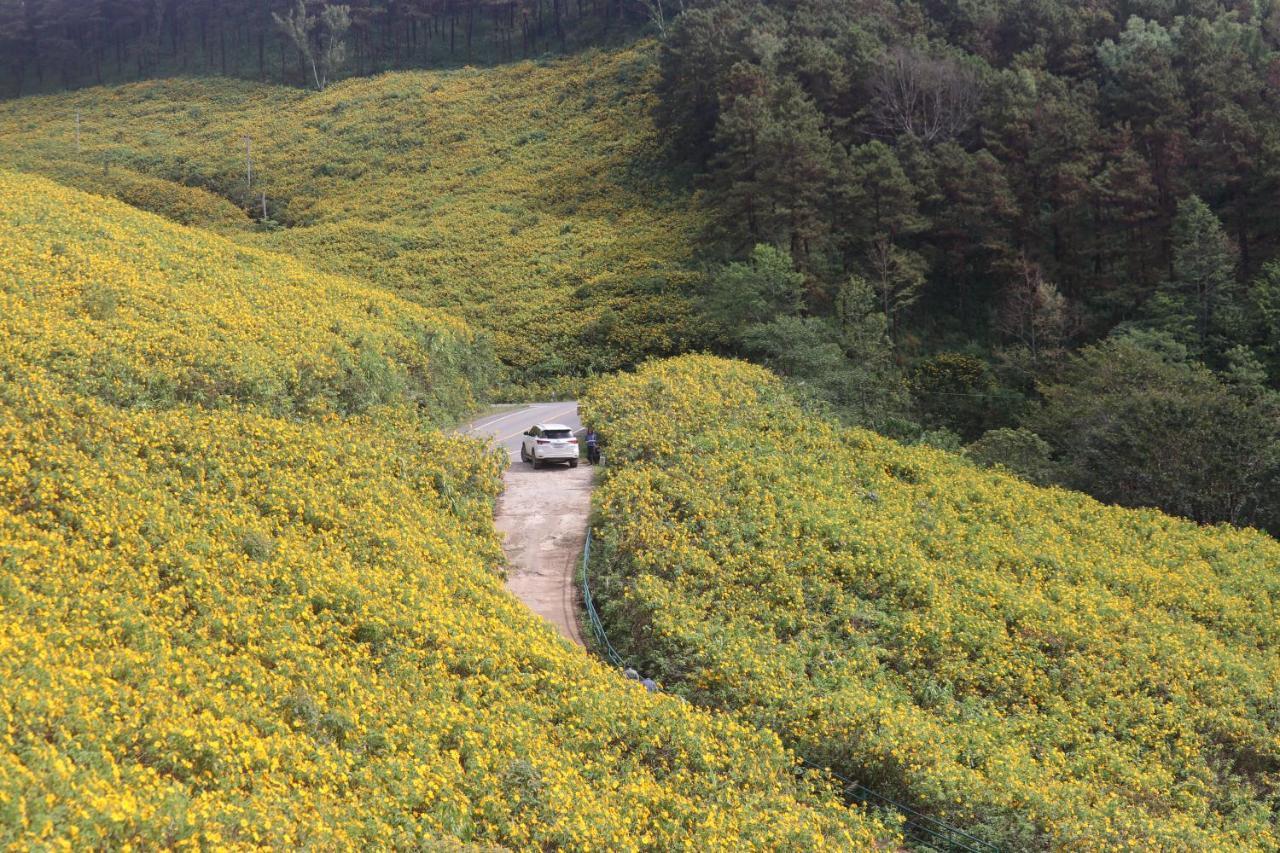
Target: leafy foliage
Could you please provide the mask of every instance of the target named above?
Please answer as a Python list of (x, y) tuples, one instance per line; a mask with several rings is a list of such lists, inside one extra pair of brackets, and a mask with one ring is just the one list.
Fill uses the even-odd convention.
[[(1280, 250), (1275, 187), (1280, 180), (1280, 125), (1276, 111), (1280, 38), (1271, 4), (1193, 3), (1056, 2), (880, 3), (826, 0), (784, 5), (754, 0), (695, 3), (672, 23), (662, 44), (656, 118), (674, 163), (691, 172), (708, 210), (707, 246), (731, 260), (763, 242), (787, 253), (805, 283), (799, 317), (785, 333), (804, 340), (791, 359), (777, 357), (779, 333), (731, 351), (782, 371), (846, 373), (819, 339), (817, 321), (839, 317), (839, 293), (850, 278), (866, 280), (876, 292), (892, 339), (892, 358), (911, 376), (915, 418), (924, 431), (972, 442), (988, 429), (1037, 428), (1026, 416), (1038, 399), (1038, 386), (1053, 386), (1069, 353), (1136, 326), (1175, 340), (1226, 383), (1233, 353), (1262, 365), (1261, 384), (1280, 392), (1272, 339), (1273, 262)], [(1159, 467), (1158, 442), (1121, 461), (1133, 480)], [(1187, 504), (1168, 483), (1146, 499), (1169, 509)], [(1265, 442), (1243, 451), (1263, 457), (1272, 451)], [(1238, 520), (1220, 505), (1211, 520)], [(1072, 439), (1064, 434), (1043, 437), (1056, 446)], [(1073, 485), (1089, 481), (1084, 471), (1070, 473)], [(810, 383), (838, 395), (837, 383)]]
[(804, 276), (796, 271), (789, 256), (766, 243), (756, 246), (748, 262), (731, 263), (716, 272), (711, 279), (705, 307), (709, 315), (724, 328), (729, 341), (741, 344), (743, 337), (751, 327), (767, 323), (778, 317), (794, 314), (800, 306), (803, 294)]
[(1045, 486), (1052, 484), (1058, 479), (1059, 471), (1052, 459), (1052, 448), (1041, 437), (1027, 429), (998, 428), (985, 433), (976, 441), (965, 447), (965, 454), (979, 465), (1002, 468), (1036, 485)]
[(1166, 241), (1181, 242), (1191, 197), (1225, 222), (1248, 276), (1275, 253), (1277, 242), (1268, 190), (1278, 173), (1272, 68), (1280, 49), (1269, 10), (1223, 3), (1130, 5), (1107, 0), (1082, 13), (1066, 3), (868, 5), (836, 0), (784, 6), (743, 0), (698, 4), (676, 19), (663, 45), (658, 121), (671, 134), (673, 155), (701, 172), (730, 253), (761, 240), (789, 250), (799, 265), (829, 286), (850, 272), (871, 273), (868, 251), (877, 242), (926, 261), (926, 305), (959, 309), (970, 330), (1018, 278), (1022, 254), (1070, 299), (1088, 306), (1091, 321), (1104, 327), (1123, 318), (1118, 309), (1144, 300), (1165, 274)]
[(1264, 387), (1257, 376), (1242, 375), (1239, 382), (1226, 382), (1199, 364), (1169, 358), (1121, 337), (1084, 350), (1067, 366), (1058, 382), (1044, 387), (1044, 406), (1028, 419), (1040, 435), (1046, 436), (1064, 465), (1062, 481), (1108, 501), (1130, 506), (1155, 506), (1200, 521), (1226, 520), (1237, 524), (1280, 525), (1275, 485), (1280, 479), (1280, 394)]
[(902, 446), (861, 429), (845, 429), (801, 409), (779, 380), (758, 367), (700, 355), (650, 364), (634, 374), (600, 381), (585, 402), (585, 414), (610, 444), (610, 468), (597, 500), (597, 531), (610, 568), (595, 586), (614, 644), (696, 703), (727, 709), (775, 730), (800, 752), (1008, 849), (1171, 848), (1272, 849), (1280, 842), (1280, 741), (1273, 691), (1280, 674), (1280, 635), (1274, 615), (1280, 599), (1280, 544), (1263, 534), (1226, 527), (1205, 528), (1152, 511), (1109, 508), (1081, 494), (1034, 486), (935, 449)]
[(1238, 339), (1242, 319), (1236, 316), (1242, 307), (1236, 291), (1235, 270), (1237, 264), (1236, 249), (1224, 232), (1221, 224), (1203, 201), (1193, 195), (1180, 203), (1172, 229), (1172, 277), (1145, 306), (1153, 325), (1187, 347), (1188, 351), (1200, 359), (1218, 362), (1233, 339)]

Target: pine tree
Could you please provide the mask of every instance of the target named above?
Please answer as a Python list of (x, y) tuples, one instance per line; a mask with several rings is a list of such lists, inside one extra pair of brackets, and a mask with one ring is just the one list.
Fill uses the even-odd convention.
[(931, 187), (924, 199), (923, 211), (929, 217), (930, 227), (920, 239), (930, 261), (937, 283), (944, 286), (946, 295), (959, 300), (963, 312), (971, 303), (970, 294), (991, 291), (1013, 266), (1011, 259), (1016, 255), (1010, 232), (1018, 214), (1018, 204), (1006, 178), (1004, 166), (986, 149), (972, 155), (959, 146), (949, 143), (934, 148), (930, 159), (931, 181), (921, 179), (919, 169), (913, 168), (912, 173), (915, 183)]
[(1148, 163), (1136, 149), (1132, 130), (1126, 122), (1113, 132), (1107, 145), (1103, 169), (1090, 183), (1094, 210), (1094, 273), (1108, 289), (1107, 293), (1094, 295), (1096, 301), (1104, 301), (1125, 310), (1130, 310), (1139, 303), (1142, 289), (1154, 285), (1160, 266), (1155, 260), (1152, 235), (1160, 215), (1159, 196)]
[(1176, 188), (1176, 173), (1185, 139), (1184, 129), (1188, 111), (1188, 101), (1175, 68), (1177, 49), (1172, 32), (1158, 22), (1131, 16), (1117, 40), (1105, 40), (1098, 48), (1097, 55), (1103, 67), (1102, 104), (1109, 114), (1129, 121), (1152, 162), (1154, 179), (1161, 192), (1162, 204), (1171, 207)]
[(786, 247), (798, 263), (807, 264), (812, 255), (824, 251), (830, 223), (831, 187), (835, 172), (835, 147), (823, 129), (821, 116), (793, 79), (776, 79), (765, 66), (741, 63), (732, 71), (733, 94), (722, 108), (715, 138), (722, 153), (713, 161), (721, 205), (721, 215), (728, 228), (740, 230), (743, 224), (753, 240)]
[(1267, 361), (1273, 384), (1280, 388), (1280, 262), (1272, 262), (1264, 267), (1259, 276), (1251, 283), (1248, 302), (1249, 314), (1255, 325), (1254, 336), (1257, 350)]
[(925, 282), (926, 265), (924, 260), (918, 253), (898, 248), (887, 234), (882, 234), (874, 240), (868, 254), (868, 265), (873, 285), (878, 297), (879, 307), (888, 322), (889, 334), (896, 340), (901, 313), (916, 301)]
[(1192, 195), (1180, 202), (1172, 230), (1173, 254), (1172, 258), (1173, 276), (1168, 285), (1166, 298), (1156, 303), (1169, 318), (1171, 306), (1189, 320), (1194, 337), (1187, 342), (1193, 354), (1203, 359), (1226, 350), (1220, 341), (1212, 340), (1225, 332), (1229, 334), (1233, 321), (1235, 290), (1236, 250), (1212, 211), (1199, 197)]
[(878, 140), (852, 149), (843, 164), (841, 177), (842, 213), (850, 234), (856, 242), (856, 252), (863, 255), (878, 240), (885, 238), (892, 242), (923, 230), (929, 223), (920, 215), (917, 198), (918, 193), (893, 149)]

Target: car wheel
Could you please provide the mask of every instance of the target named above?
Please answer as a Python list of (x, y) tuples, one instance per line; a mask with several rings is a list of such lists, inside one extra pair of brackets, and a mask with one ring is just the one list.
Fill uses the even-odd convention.
[(534, 469), (536, 470), (542, 468), (542, 462), (535, 455), (530, 460)]
[(578, 467), (579, 461), (578, 459), (570, 459), (569, 462), (569, 467), (574, 468)]
[(522, 446), (520, 452), (520, 460), (525, 463), (530, 462), (526, 449)]

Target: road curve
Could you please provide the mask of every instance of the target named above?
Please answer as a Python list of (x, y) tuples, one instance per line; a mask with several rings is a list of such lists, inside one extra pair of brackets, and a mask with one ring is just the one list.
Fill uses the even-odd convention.
[(519, 460), (522, 433), (535, 423), (556, 422), (581, 431), (576, 401), (517, 406), (495, 411), (464, 426), (463, 432), (486, 439), (506, 449), (510, 466), (504, 475), (504, 491), (495, 508), (495, 526), (503, 535), (508, 566), (507, 588), (533, 611), (548, 621), (568, 640), (583, 646), (578, 620), (579, 600), (575, 574), (585, 539), (589, 513), (593, 471), (584, 461), (575, 470), (559, 464), (537, 470)]

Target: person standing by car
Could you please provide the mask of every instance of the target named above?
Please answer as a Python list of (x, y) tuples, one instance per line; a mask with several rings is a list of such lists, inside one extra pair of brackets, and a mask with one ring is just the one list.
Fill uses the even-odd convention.
[(585, 440), (587, 451), (587, 459), (590, 464), (598, 464), (600, 459), (599, 446), (599, 438), (598, 434), (593, 427), (589, 427), (585, 436)]

